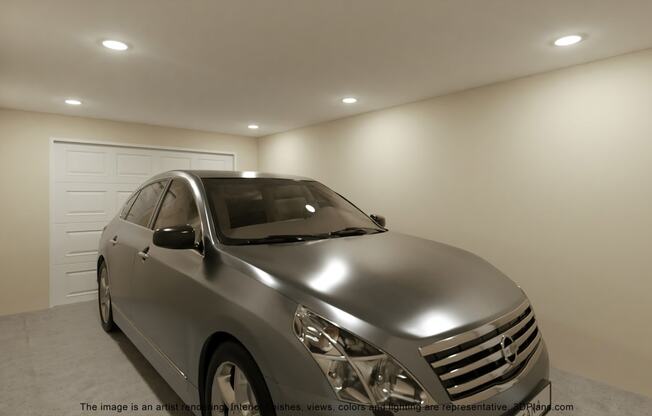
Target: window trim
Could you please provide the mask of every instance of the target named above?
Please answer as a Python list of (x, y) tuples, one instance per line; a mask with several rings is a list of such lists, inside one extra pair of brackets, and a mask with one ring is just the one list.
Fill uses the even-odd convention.
[[(155, 213), (161, 201), (162, 196), (169, 185), (170, 179), (171, 178), (167, 177), (165, 178), (158, 178), (147, 182), (142, 185), (134, 192), (137, 196), (133, 200), (129, 209), (125, 214), (123, 220), (128, 223), (146, 229), (151, 229), (150, 224), (151, 226), (152, 217)], [(154, 205), (154, 209), (151, 214), (149, 218), (146, 226), (127, 220), (127, 218), (132, 209), (135, 202), (137, 201), (138, 197), (143, 189), (149, 186), (159, 182), (164, 183), (163, 187), (163, 191), (159, 197)]]
[(120, 212), (119, 218), (124, 219), (125, 219), (131, 209), (132, 206), (135, 201), (140, 193), (141, 188), (137, 188), (132, 194), (125, 203), (122, 208)]
[[(148, 226), (149, 230), (155, 231), (154, 227), (160, 213), (161, 207), (162, 209), (164, 199), (172, 184), (175, 179), (183, 180), (186, 186), (192, 190), (192, 184), (190, 180), (183, 176), (172, 176), (167, 179), (168, 181), (160, 198), (156, 206), (155, 211), (150, 219)], [(207, 233), (206, 226), (202, 219), (200, 207), (197, 200), (191, 192), (190, 194), (195, 205), (200, 223), (200, 229), (201, 235), (199, 240), (201, 243), (201, 247), (198, 247), (192, 250), (203, 257), (205, 255), (206, 243), (204, 240)]]
[(148, 223), (147, 228), (153, 230), (153, 227), (158, 216), (164, 199), (171, 185), (173, 178), (167, 178), (167, 182), (164, 187), (162, 192), (155, 206), (151, 216)]

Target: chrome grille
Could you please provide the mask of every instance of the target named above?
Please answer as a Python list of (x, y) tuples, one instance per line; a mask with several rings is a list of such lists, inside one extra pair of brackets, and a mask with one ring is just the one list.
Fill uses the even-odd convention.
[(470, 404), (480, 402), (513, 386), (521, 376), (528, 372), (541, 351), (541, 335), (538, 329), (534, 314), (529, 302), (526, 301), (513, 311), (476, 329), (453, 336), (419, 349), (421, 353), (438, 376), (453, 403), (460, 404)]

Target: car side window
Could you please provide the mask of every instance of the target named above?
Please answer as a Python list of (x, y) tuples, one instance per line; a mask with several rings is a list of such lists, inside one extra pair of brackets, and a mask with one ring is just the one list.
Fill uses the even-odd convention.
[(200, 241), (201, 231), (201, 223), (195, 200), (190, 187), (183, 179), (174, 179), (171, 184), (164, 198), (157, 218), (155, 222), (155, 229), (181, 225), (189, 225), (194, 228), (197, 241)]
[(165, 181), (161, 182), (157, 182), (144, 187), (139, 193), (124, 220), (146, 227), (147, 227), (148, 223), (163, 190), (165, 186)]
[(133, 192), (135, 193), (131, 196), (129, 198), (125, 203), (122, 209), (120, 214), (120, 218), (125, 218), (131, 206), (135, 199), (138, 195), (138, 192)]

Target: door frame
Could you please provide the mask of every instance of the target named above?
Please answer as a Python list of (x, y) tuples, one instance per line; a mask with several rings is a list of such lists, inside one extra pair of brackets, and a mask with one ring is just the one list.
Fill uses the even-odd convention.
[(55, 306), (54, 291), (54, 248), (52, 242), (52, 236), (54, 233), (54, 186), (55, 180), (54, 157), (54, 150), (55, 144), (62, 143), (116, 147), (170, 151), (231, 156), (233, 159), (233, 170), (237, 171), (237, 154), (234, 152), (214, 150), (151, 145), (126, 143), (88, 139), (78, 139), (59, 137), (49, 137), (49, 208), (48, 219), (49, 223), (48, 227), (49, 231), (48, 236), (48, 270), (49, 274), (48, 279), (49, 286), (48, 289), (49, 308)]

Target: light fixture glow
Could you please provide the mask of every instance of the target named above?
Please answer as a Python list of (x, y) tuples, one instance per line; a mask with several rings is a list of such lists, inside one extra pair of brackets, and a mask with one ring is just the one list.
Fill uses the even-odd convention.
[(76, 99), (66, 99), (64, 102), (69, 105), (76, 106), (78, 106), (82, 104), (82, 103), (80, 100)]
[(316, 209), (314, 208), (315, 207), (309, 204), (306, 204), (305, 206), (306, 210), (310, 212), (311, 213), (315, 213)]
[(554, 45), (557, 46), (568, 46), (579, 43), (583, 40), (583, 37), (579, 35), (567, 35), (569, 36), (564, 36), (559, 38), (554, 41)]
[(346, 104), (353, 104), (357, 102), (357, 99), (354, 97), (346, 97), (342, 99), (342, 102)]
[(248, 128), (254, 130), (259, 129), (259, 125), (255, 124), (250, 124), (249, 123)]
[(128, 49), (130, 47), (125, 43), (120, 41), (107, 39), (107, 40), (102, 41), (102, 45), (107, 48), (113, 50), (120, 51), (124, 51)]

